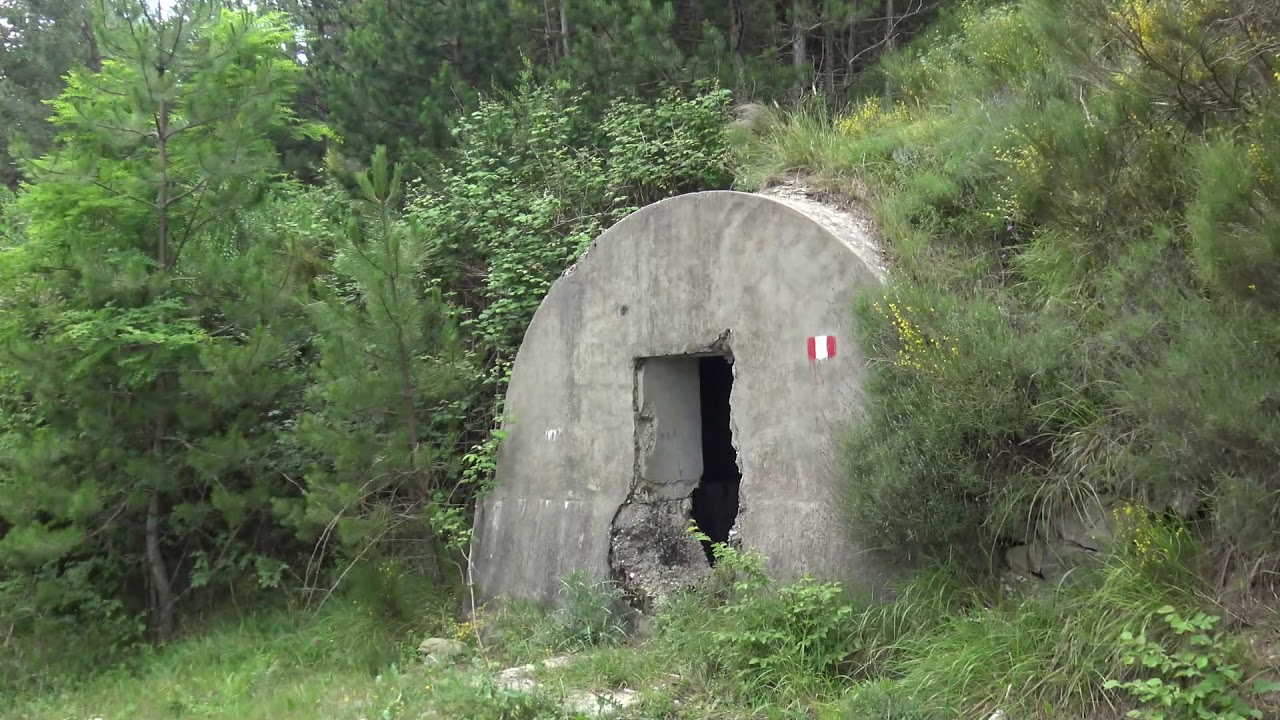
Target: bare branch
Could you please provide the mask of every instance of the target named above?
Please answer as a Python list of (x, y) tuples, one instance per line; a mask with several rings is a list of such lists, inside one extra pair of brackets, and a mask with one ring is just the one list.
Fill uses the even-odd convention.
[[(854, 63), (869, 53), (885, 47), (891, 42), (899, 26), (903, 21), (924, 11), (924, 0), (918, 0), (914, 7), (910, 7), (903, 13), (895, 16), (890, 31), (883, 34), (878, 41), (851, 56), (846, 62), (846, 67), (852, 67)], [(883, 22), (891, 18), (888, 17), (866, 19), (865, 22)]]

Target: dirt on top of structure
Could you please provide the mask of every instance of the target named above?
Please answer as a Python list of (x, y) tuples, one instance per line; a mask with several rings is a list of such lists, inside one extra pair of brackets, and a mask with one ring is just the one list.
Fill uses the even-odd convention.
[(876, 233), (874, 224), (856, 202), (806, 184), (803, 178), (793, 178), (775, 184), (756, 193), (782, 202), (802, 212), (825, 227), (844, 242), (867, 266), (879, 281), (883, 282), (887, 275), (888, 267)]

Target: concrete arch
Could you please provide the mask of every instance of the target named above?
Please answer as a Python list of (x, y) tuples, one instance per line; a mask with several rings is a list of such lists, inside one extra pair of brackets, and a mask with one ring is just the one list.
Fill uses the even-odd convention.
[[(743, 545), (767, 554), (773, 572), (786, 578), (805, 574), (877, 585), (880, 570), (849, 541), (837, 498), (841, 470), (836, 451), (839, 424), (861, 412), (866, 365), (854, 339), (852, 305), (856, 289), (881, 284), (884, 270), (867, 227), (855, 217), (804, 198), (716, 190), (679, 196), (642, 208), (601, 235), (583, 257), (554, 284), (532, 320), (515, 361), (506, 401), (508, 435), (499, 448), (496, 486), (479, 507), (471, 562), (482, 595), (552, 600), (562, 577), (575, 569), (619, 578), (641, 599), (657, 599), (709, 571), (700, 547), (686, 532), (692, 492), (703, 470), (701, 442), (691, 424), (709, 402), (691, 400), (698, 392), (697, 355), (732, 355), (732, 383), (728, 413), (740, 476), (735, 533)], [(808, 338), (834, 335), (837, 354), (818, 363), (809, 359)]]

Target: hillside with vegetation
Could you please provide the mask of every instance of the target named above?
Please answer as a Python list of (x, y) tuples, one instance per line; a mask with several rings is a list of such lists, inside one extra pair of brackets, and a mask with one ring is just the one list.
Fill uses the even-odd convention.
[[(628, 693), (621, 718), (1145, 718), (1280, 718), (1280, 112), (1280, 9), (1267, 0), (674, 0), (443, 0), (179, 0), (13, 0), (0, 6), (0, 670), (1, 716), (28, 718), (578, 718), (593, 714), (566, 701), (588, 691)], [(565, 577), (559, 606), (477, 605), (466, 583), (471, 511), (491, 484), (504, 386), (525, 327), (549, 286), (603, 229), (642, 206), (679, 193), (797, 181), (873, 216), (892, 271), (889, 285), (852, 306), (871, 367), (867, 418), (842, 427), (849, 531), (864, 546), (917, 570), (885, 603), (832, 583), (771, 581), (759, 554), (722, 547), (709, 584), (640, 619), (606, 578)], [(1039, 566), (1054, 522), (1071, 513), (1097, 512), (1105, 543), (1056, 573)], [(501, 670), (555, 658), (522, 686)]]

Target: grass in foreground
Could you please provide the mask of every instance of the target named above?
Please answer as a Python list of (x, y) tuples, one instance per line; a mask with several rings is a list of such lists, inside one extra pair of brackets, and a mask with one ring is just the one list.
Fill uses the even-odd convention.
[[(1017, 718), (1114, 718), (1149, 705), (1120, 683), (1162, 678), (1174, 704), (1190, 699), (1196, 679), (1178, 679), (1175, 666), (1144, 666), (1146, 659), (1188, 653), (1189, 665), (1221, 686), (1167, 718), (1175, 720), (1205, 709), (1226, 712), (1237, 697), (1242, 719), (1277, 710), (1252, 692), (1251, 682), (1269, 672), (1237, 637), (1207, 626), (1204, 645), (1170, 631), (1169, 617), (1194, 618), (1204, 602), (1194, 577), (1169, 564), (1157, 567), (1120, 557), (1063, 585), (1045, 584), (1026, 591), (981, 590), (942, 573), (926, 574), (905, 586), (892, 604), (858, 603), (836, 585), (809, 581), (780, 586), (762, 575), (759, 557), (729, 553), (722, 560), (717, 585), (675, 600), (655, 619), (646, 637), (623, 634), (627, 623), (612, 585), (569, 578), (563, 608), (549, 615), (516, 605), (484, 610), (475, 621), (432, 629), (467, 641), (472, 649), (448, 666), (430, 666), (415, 658), (418, 633), (395, 635), (386, 623), (353, 604), (337, 605), (307, 619), (277, 614), (226, 625), (139, 658), (131, 668), (104, 672), (43, 695), (20, 698), (5, 716), (54, 719), (283, 718), (464, 718), (488, 720), (583, 717), (563, 707), (566, 697), (586, 691), (635, 690), (640, 701), (616, 716), (625, 720), (771, 718), (866, 720), (933, 720), (986, 716), (998, 708)], [(502, 688), (494, 679), (502, 668), (567, 654), (570, 662), (536, 671), (539, 687), (530, 694)], [(1134, 665), (1125, 663), (1134, 646), (1122, 640), (1126, 631), (1151, 640)], [(1259, 636), (1280, 632), (1274, 617)], [(477, 628), (485, 650), (474, 647)]]
[(201, 636), (187, 638), (129, 660), (127, 666), (87, 677), (69, 679), (63, 691), (19, 699), (16, 718), (136, 718), (140, 720), (188, 717), (287, 718), (320, 717), (357, 717), (361, 707), (376, 696), (376, 676), (405, 654), (408, 638), (398, 639), (389, 634), (387, 624), (360, 607), (353, 604), (327, 609), (322, 616), (304, 619), (282, 613), (246, 618), (241, 622), (220, 624)]

